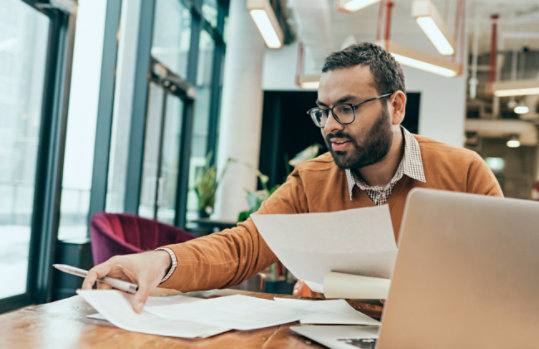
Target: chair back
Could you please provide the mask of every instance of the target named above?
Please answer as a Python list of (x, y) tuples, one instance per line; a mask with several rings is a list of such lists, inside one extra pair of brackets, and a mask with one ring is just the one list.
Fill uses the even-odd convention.
[(154, 249), (160, 246), (188, 241), (196, 237), (195, 235), (187, 231), (168, 224), (130, 214), (122, 213), (118, 214), (112, 213), (100, 212), (93, 215), (90, 220), (90, 232), (92, 249), (94, 264), (98, 264), (103, 262), (115, 255), (120, 255), (140, 252)]

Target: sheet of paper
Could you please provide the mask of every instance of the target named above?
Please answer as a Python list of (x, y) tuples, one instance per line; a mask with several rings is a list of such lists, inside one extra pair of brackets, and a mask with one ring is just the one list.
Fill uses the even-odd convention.
[(387, 279), (333, 272), (329, 272), (325, 275), (324, 282), (324, 295), (328, 298), (366, 299), (386, 299), (389, 292), (390, 284), (391, 280)]
[(324, 213), (253, 215), (251, 216), (259, 231), (272, 250), (284, 265), (298, 278), (310, 282), (322, 284), (325, 274), (330, 271), (385, 278), (390, 278), (397, 252), (388, 205), (379, 206)]
[(279, 305), (279, 304), (271, 300), (241, 295), (229, 296), (207, 299), (200, 302), (185, 304), (180, 304), (157, 307), (152, 307), (146, 310), (157, 316), (175, 320), (191, 320), (210, 325), (219, 326), (224, 324), (231, 329), (244, 330), (248, 330), (272, 326), (295, 321), (299, 319), (302, 313), (296, 309)]
[(381, 325), (379, 321), (368, 316), (356, 310), (347, 303), (344, 299), (326, 300), (303, 300), (287, 298), (279, 298), (275, 297), (275, 302), (285, 306), (296, 308), (303, 313), (300, 318), (300, 323), (321, 324), (362, 325)]
[(344, 349), (361, 348), (361, 346), (353, 344), (363, 340), (370, 340), (378, 338), (379, 327), (375, 326), (347, 326), (306, 325), (302, 326), (292, 326), (290, 329), (299, 334), (311, 339), (332, 349)]
[(131, 306), (130, 301), (132, 295), (122, 292), (114, 290), (77, 290), (77, 293), (81, 296), (106, 319), (116, 326), (129, 331), (168, 336), (188, 338), (207, 337), (230, 330), (230, 328), (210, 325), (187, 320), (178, 320), (172, 321), (169, 319), (157, 316), (145, 310), (140, 314), (135, 313)]

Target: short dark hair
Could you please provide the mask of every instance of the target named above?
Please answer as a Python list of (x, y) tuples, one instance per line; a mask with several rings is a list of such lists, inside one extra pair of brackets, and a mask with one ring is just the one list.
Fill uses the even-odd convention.
[(405, 93), (405, 81), (403, 72), (400, 64), (396, 61), (392, 55), (381, 47), (372, 43), (365, 42), (349, 46), (342, 50), (331, 53), (326, 58), (321, 72), (323, 72), (352, 67), (358, 65), (368, 65), (374, 78), (375, 87), (380, 94), (388, 93), (400, 90)]

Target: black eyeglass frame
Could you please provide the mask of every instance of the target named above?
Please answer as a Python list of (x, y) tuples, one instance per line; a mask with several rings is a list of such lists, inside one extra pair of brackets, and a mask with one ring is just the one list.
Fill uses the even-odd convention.
[[(355, 121), (356, 113), (356, 109), (361, 105), (368, 102), (385, 98), (389, 97), (396, 92), (392, 92), (370, 98), (364, 100), (356, 103), (338, 103), (331, 107), (327, 108), (314, 107), (308, 110), (307, 113), (311, 118), (313, 122), (317, 127), (321, 128), (325, 127), (325, 123), (321, 126), (315, 119), (314, 115), (312, 113), (313, 111), (318, 110), (325, 112), (327, 114), (326, 121), (327, 123), (327, 117), (329, 117), (329, 113), (330, 111), (334, 118), (340, 125), (347, 125), (352, 123)], [(346, 105), (351, 107), (353, 112), (353, 116), (352, 121), (348, 122), (342, 122), (337, 115), (333, 111), (334, 108), (342, 105)]]

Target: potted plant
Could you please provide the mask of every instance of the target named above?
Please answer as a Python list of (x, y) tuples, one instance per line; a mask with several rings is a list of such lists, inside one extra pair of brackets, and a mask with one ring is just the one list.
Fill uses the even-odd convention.
[(200, 218), (206, 218), (210, 216), (213, 211), (213, 209), (215, 202), (215, 197), (218, 186), (228, 166), (229, 160), (227, 162), (220, 176), (218, 178), (216, 166), (212, 164), (212, 152), (209, 152), (206, 157), (204, 166), (197, 171), (195, 180), (194, 189), (197, 197), (198, 203), (197, 207)]

